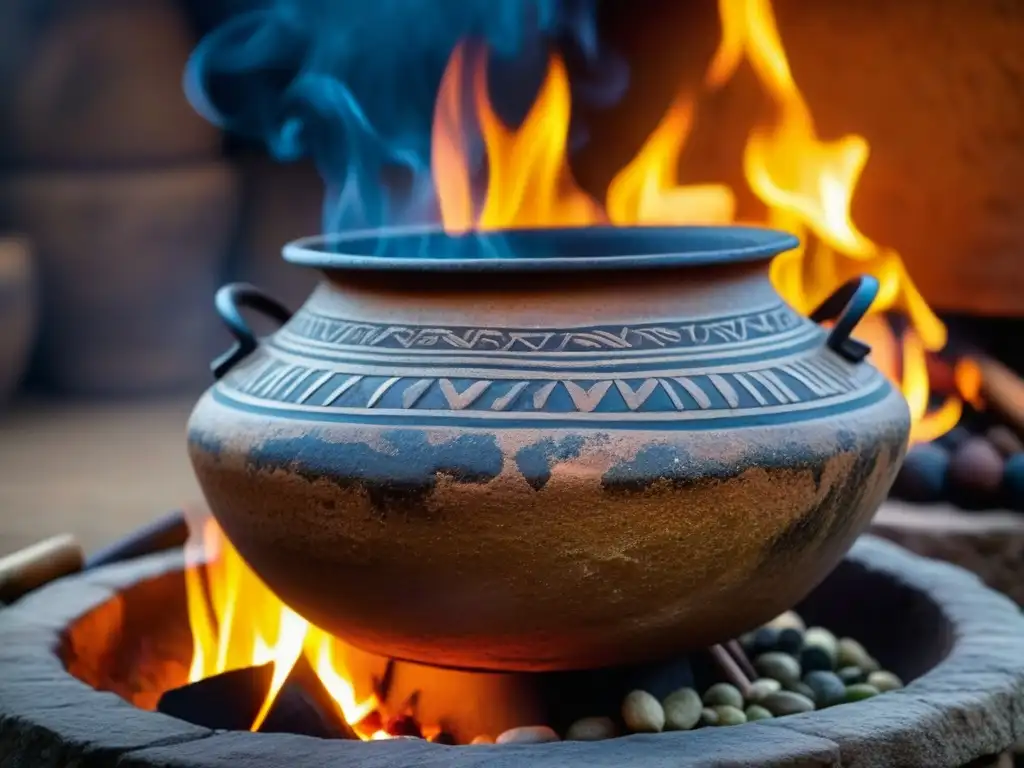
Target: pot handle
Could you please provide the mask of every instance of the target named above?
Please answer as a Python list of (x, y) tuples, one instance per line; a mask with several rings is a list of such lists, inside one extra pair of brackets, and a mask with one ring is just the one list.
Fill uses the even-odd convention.
[(840, 287), (811, 313), (810, 319), (817, 323), (834, 320), (835, 322), (826, 340), (826, 345), (849, 362), (856, 363), (862, 361), (871, 351), (870, 346), (852, 337), (851, 334), (870, 309), (880, 290), (879, 281), (874, 276), (864, 275), (850, 280)]
[(215, 309), (228, 329), (237, 340), (233, 347), (212, 362), (211, 369), (214, 379), (220, 379), (242, 360), (256, 350), (258, 343), (257, 338), (241, 314), (242, 309), (252, 309), (277, 321), (282, 325), (290, 320), (293, 313), (276, 300), (270, 297), (251, 284), (243, 283), (232, 283), (224, 286), (217, 291), (215, 298)]

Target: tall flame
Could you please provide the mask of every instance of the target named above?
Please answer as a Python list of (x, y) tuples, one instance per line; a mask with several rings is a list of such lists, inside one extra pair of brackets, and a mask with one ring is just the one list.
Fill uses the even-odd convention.
[[(878, 350), (872, 359), (906, 394), (913, 413), (912, 441), (930, 440), (956, 425), (962, 410), (961, 400), (953, 395), (937, 409), (929, 410), (930, 393), (925, 356), (946, 346), (946, 329), (918, 292), (897, 252), (874, 243), (853, 221), (851, 210), (856, 187), (870, 154), (866, 138), (850, 134), (828, 142), (817, 135), (813, 116), (795, 81), (777, 27), (770, 0), (719, 0), (722, 38), (704, 76), (704, 90), (713, 91), (726, 85), (743, 62), (748, 63), (775, 107), (773, 121), (750, 132), (742, 164), (747, 184), (768, 209), (767, 225), (799, 234), (805, 245), (774, 260), (771, 279), (784, 298), (797, 309), (808, 313), (850, 277), (868, 273), (878, 278), (882, 289), (871, 311), (875, 316), (894, 311), (909, 320), (909, 330), (899, 339), (885, 322), (868, 322), (858, 331)], [(446, 232), (522, 227), (581, 226), (607, 221), (618, 226), (728, 223), (735, 220), (736, 201), (733, 191), (723, 184), (685, 185), (679, 181), (679, 161), (698, 107), (699, 94), (680, 93), (633, 160), (614, 177), (607, 191), (604, 212), (574, 183), (567, 161), (565, 145), (572, 111), (565, 64), (552, 56), (547, 76), (525, 121), (513, 130), (496, 118), (486, 91), (486, 71), (482, 61), (472, 70), (477, 116), (488, 161), (487, 187), (480, 213), (473, 212), (464, 141), (455, 141), (459, 96), (465, 82), (466, 56), (461, 46), (454, 52), (439, 93), (435, 117), (433, 172)], [(902, 354), (884, 354), (898, 347)]]
[(382, 705), (373, 694), (359, 699), (338, 651), (341, 643), (309, 623), (280, 601), (249, 567), (226, 539), (212, 518), (191, 521), (193, 536), (186, 548), (185, 579), (188, 611), (193, 640), (193, 653), (188, 682), (195, 682), (229, 671), (254, 666), (273, 665), (271, 680), (265, 697), (251, 727), (254, 732), (261, 727), (297, 662), (305, 654), (325, 688), (337, 705), (338, 713), (360, 738), (368, 740), (385, 735), (376, 728), (362, 726), (365, 716)]

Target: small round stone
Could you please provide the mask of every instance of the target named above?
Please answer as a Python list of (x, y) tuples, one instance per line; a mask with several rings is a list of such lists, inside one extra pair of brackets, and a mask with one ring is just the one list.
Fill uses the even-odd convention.
[(793, 656), (779, 652), (770, 652), (757, 657), (754, 662), (755, 668), (760, 675), (775, 679), (784, 685), (800, 681), (801, 671), (799, 663)]
[(640, 690), (635, 690), (628, 694), (623, 701), (621, 712), (623, 721), (628, 729), (634, 733), (655, 733), (663, 730), (665, 723), (665, 712), (660, 702), (648, 692)]
[(795, 656), (799, 654), (804, 645), (804, 634), (801, 630), (791, 627), (780, 630), (775, 650)]
[(840, 668), (851, 666), (858, 667), (863, 670), (867, 669), (871, 666), (873, 661), (870, 655), (860, 642), (852, 638), (844, 637), (839, 640), (837, 644), (837, 666)]
[(986, 438), (1000, 453), (1005, 459), (1024, 451), (1024, 443), (1015, 431), (1005, 425), (1000, 424), (990, 427), (985, 434)]
[(558, 734), (549, 726), (525, 726), (509, 729), (499, 735), (495, 741), (498, 745), (511, 744), (534, 744), (560, 741)]
[(814, 701), (818, 709), (829, 707), (844, 702), (846, 686), (837, 674), (823, 670), (807, 672), (802, 680), (812, 691)]
[(903, 681), (895, 674), (886, 670), (879, 670), (870, 673), (866, 679), (867, 684), (874, 687), (880, 692), (885, 692), (899, 689), (904, 687)]
[(702, 726), (717, 726), (719, 723), (720, 717), (717, 711), (713, 708), (704, 708), (701, 713), (700, 722)]
[(707, 706), (727, 705), (738, 708), (742, 708), (743, 704), (743, 696), (739, 689), (728, 683), (716, 683), (707, 689), (703, 697), (703, 703)]
[(665, 717), (664, 729), (670, 731), (689, 730), (696, 726), (700, 719), (703, 706), (700, 695), (693, 688), (683, 688), (674, 692), (664, 699), (663, 706)]
[(834, 657), (829, 654), (825, 649), (819, 646), (807, 646), (800, 653), (799, 659), (802, 671), (805, 673), (812, 671), (831, 671), (834, 667)]
[(470, 741), (470, 745), (481, 745), (494, 744), (495, 740), (491, 737), (482, 733), (481, 735), (476, 736)]
[(746, 708), (744, 713), (746, 716), (748, 722), (753, 722), (761, 720), (772, 719), (774, 716), (771, 712), (764, 707), (756, 704), (752, 704)]
[(956, 501), (970, 507), (986, 504), (994, 498), (1000, 489), (1004, 471), (1004, 460), (997, 449), (989, 441), (982, 437), (972, 437), (963, 443), (956, 451), (951, 458), (947, 477), (951, 495), (955, 495)]
[(777, 680), (773, 678), (759, 678), (751, 683), (747, 696), (747, 700), (752, 703), (760, 703), (765, 697), (782, 689), (782, 684)]
[(931, 503), (939, 500), (944, 496), (951, 459), (948, 450), (941, 445), (933, 443), (922, 443), (914, 446), (908, 453), (893, 485), (892, 492), (895, 497), (918, 503)]
[(767, 710), (777, 717), (814, 711), (815, 707), (813, 700), (806, 696), (792, 691), (780, 691), (768, 696), (761, 704)]
[(718, 726), (726, 726), (739, 725), (747, 722), (747, 718), (742, 709), (728, 705), (717, 705), (712, 708), (718, 714)]
[(846, 666), (838, 669), (837, 674), (845, 685), (850, 685), (865, 682), (866, 678), (866, 673), (857, 666)]
[(935, 442), (941, 445), (949, 451), (954, 451), (968, 439), (972, 436), (971, 431), (963, 426), (958, 425), (939, 437)]
[(822, 627), (811, 627), (804, 634), (804, 644), (805, 648), (815, 648), (824, 651), (834, 663), (837, 656), (838, 646), (838, 641), (835, 635), (830, 631)]
[(814, 690), (803, 681), (799, 681), (787, 684), (783, 689), (797, 693), (798, 693), (814, 701), (815, 699), (815, 695)]
[(870, 698), (880, 694), (879, 690), (873, 686), (865, 683), (852, 684), (846, 688), (844, 699), (847, 702), (855, 702)]
[(780, 630), (769, 626), (765, 626), (760, 628), (754, 632), (748, 652), (752, 656), (757, 656), (769, 652), (777, 650), (777, 646)]
[(576, 721), (567, 730), (564, 740), (581, 741), (598, 741), (616, 737), (618, 730), (615, 723), (610, 717), (587, 717)]
[(1003, 488), (1007, 503), (1014, 509), (1024, 511), (1024, 452), (1013, 456), (1006, 460), (1004, 467)]
[(764, 626), (771, 627), (780, 630), (788, 628), (793, 628), (802, 631), (806, 629), (805, 621), (794, 611), (790, 610), (781, 614)]

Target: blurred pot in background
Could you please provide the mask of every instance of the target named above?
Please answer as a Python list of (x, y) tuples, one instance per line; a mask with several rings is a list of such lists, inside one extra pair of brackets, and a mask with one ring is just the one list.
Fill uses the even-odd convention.
[(36, 330), (36, 292), (35, 275), (30, 248), (26, 240), (0, 237), (0, 408), (5, 404), (20, 382), (27, 366)]
[(27, 233), (36, 247), (41, 285), (41, 342), (33, 369), (32, 384), (66, 393), (93, 395), (145, 394), (199, 388), (206, 380), (206, 350), (224, 341), (209, 302), (210, 291), (222, 279), (236, 222), (237, 186), (233, 169), (222, 161), (221, 134), (193, 111), (183, 92), (180, 78), (197, 37), (177, 0), (1, 0), (0, 5), (0, 222), (9, 230)]
[(33, 233), (39, 256), (46, 307), (34, 373), (47, 388), (66, 393), (97, 396), (138, 395), (191, 390), (208, 381), (207, 352), (224, 344), (223, 332), (216, 326), (210, 298), (221, 278), (224, 255), (229, 252), (237, 207), (236, 174), (226, 162), (211, 162), (193, 166), (140, 171), (37, 173), (0, 181), (0, 206)]

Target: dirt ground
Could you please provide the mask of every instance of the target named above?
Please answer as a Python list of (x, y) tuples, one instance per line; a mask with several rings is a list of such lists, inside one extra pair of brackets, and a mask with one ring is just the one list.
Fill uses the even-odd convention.
[(185, 450), (185, 425), (193, 400), (181, 401), (95, 404), (91, 405), (41, 402), (15, 403), (0, 414), (0, 557), (45, 537), (66, 532), (76, 535), (89, 552), (166, 511), (201, 499)]

